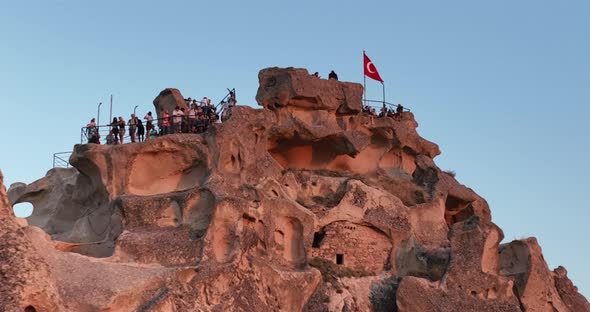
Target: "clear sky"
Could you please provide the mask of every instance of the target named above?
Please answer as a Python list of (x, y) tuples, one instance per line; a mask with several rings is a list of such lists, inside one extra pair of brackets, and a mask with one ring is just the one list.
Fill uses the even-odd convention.
[[(362, 49), (366, 50), (384, 79), (389, 102), (400, 102), (411, 108), (420, 124), (419, 131), (424, 137), (439, 144), (443, 153), (435, 160), (442, 169), (456, 171), (458, 180), (474, 189), (489, 201), (494, 221), (505, 231), (505, 241), (530, 236), (537, 236), (550, 268), (564, 264), (583, 294), (590, 295), (589, 234), (590, 206), (584, 197), (590, 186), (589, 145), (590, 39), (590, 1), (495, 0), (491, 1), (234, 1), (30, 1), (0, 1), (0, 165), (8, 185), (17, 181), (31, 182), (43, 176), (52, 165), (52, 153), (71, 150), (80, 137), (80, 128), (96, 115), (98, 102), (103, 102), (101, 121), (107, 121), (109, 95), (114, 94), (113, 114), (128, 117), (136, 104), (140, 115), (153, 109), (152, 100), (165, 87), (178, 87), (186, 97), (209, 97), (218, 102), (228, 88), (236, 87), (239, 104), (255, 105), (258, 70), (271, 66), (304, 67), (325, 77), (333, 68), (342, 80), (362, 82)], [(381, 98), (380, 84), (368, 80), (368, 98)]]

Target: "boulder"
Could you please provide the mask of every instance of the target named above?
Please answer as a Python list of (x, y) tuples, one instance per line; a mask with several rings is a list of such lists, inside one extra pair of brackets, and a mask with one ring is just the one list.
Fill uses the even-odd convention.
[(171, 115), (176, 106), (178, 106), (185, 109), (185, 112), (189, 110), (183, 96), (179, 90), (174, 88), (166, 88), (160, 92), (153, 102), (158, 121), (158, 125), (162, 126), (161, 125), (161, 120), (163, 117), (164, 112), (168, 112)]
[(356, 114), (360, 112), (362, 108), (362, 100), (363, 90), (362, 85), (356, 83), (344, 82), (323, 79), (310, 75), (306, 69), (296, 68), (282, 68), (274, 67), (261, 70), (259, 74), (259, 81), (260, 85), (256, 97), (257, 102), (262, 106), (268, 109), (275, 109), (281, 107), (289, 106), (295, 109), (312, 110), (325, 110), (333, 113), (337, 111), (341, 114)]

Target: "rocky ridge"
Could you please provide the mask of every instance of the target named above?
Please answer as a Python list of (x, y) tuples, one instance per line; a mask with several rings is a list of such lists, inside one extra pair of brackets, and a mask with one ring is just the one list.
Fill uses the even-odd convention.
[[(202, 134), (174, 134), (134, 144), (111, 146), (88, 144), (75, 146), (70, 169), (51, 169), (44, 178), (28, 185), (20, 183), (12, 185), (7, 193), (0, 186), (0, 306), (5, 311), (573, 311), (590, 311), (590, 305), (570, 281), (562, 266), (551, 272), (534, 237), (500, 245), (504, 234), (492, 221), (487, 201), (436, 166), (433, 159), (440, 153), (438, 146), (419, 136), (413, 113), (403, 113), (401, 120), (378, 118), (372, 124), (367, 115), (361, 112), (362, 88), (360, 84), (320, 79), (299, 68), (266, 68), (259, 73), (260, 86), (256, 98), (262, 110), (240, 105), (232, 109), (231, 118)], [(157, 113), (183, 98), (178, 90), (166, 89), (153, 101)], [(14, 217), (10, 206), (20, 202), (32, 202), (34, 211), (26, 221)]]

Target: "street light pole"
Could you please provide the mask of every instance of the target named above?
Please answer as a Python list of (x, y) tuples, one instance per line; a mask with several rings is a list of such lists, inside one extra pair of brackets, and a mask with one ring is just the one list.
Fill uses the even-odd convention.
[(110, 100), (110, 110), (109, 121), (107, 122), (111, 123), (112, 117), (112, 110), (113, 100), (113, 96), (111, 93)]
[(137, 104), (134, 108), (134, 115), (136, 115), (136, 110), (138, 106)]
[(97, 118), (97, 126), (100, 126), (100, 108), (102, 104), (102, 103), (101, 101), (98, 105)]

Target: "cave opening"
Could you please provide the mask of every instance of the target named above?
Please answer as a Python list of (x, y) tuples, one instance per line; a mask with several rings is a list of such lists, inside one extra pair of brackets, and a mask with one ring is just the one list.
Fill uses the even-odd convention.
[(318, 232), (315, 232), (314, 235), (312, 246), (312, 248), (320, 248), (322, 241), (325, 238), (326, 234), (324, 229), (322, 229)]

